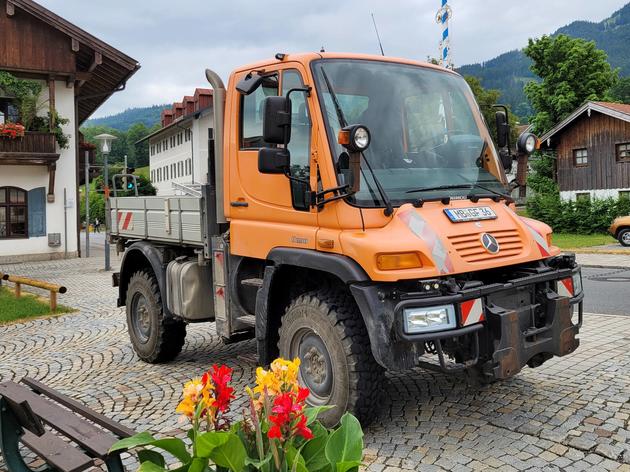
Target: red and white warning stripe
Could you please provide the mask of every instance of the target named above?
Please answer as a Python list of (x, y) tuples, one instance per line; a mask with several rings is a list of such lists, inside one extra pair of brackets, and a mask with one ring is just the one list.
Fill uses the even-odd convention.
[(483, 302), (481, 298), (477, 298), (460, 303), (461, 317), (461, 322), (462, 326), (466, 326), (474, 324), (485, 320), (485, 316), (483, 310)]
[(548, 244), (546, 238), (542, 236), (539, 232), (532, 227), (527, 224), (528, 223), (523, 220), (525, 224), (526, 228), (530, 231), (543, 257), (547, 257), (550, 256), (550, 249)]
[(431, 251), (431, 254), (437, 268), (441, 274), (447, 274), (453, 272), (454, 269), (447, 250), (438, 234), (426, 221), (423, 217), (413, 210), (409, 210), (398, 214), (398, 217), (406, 224), (413, 234), (424, 241)]
[[(117, 218), (118, 228), (124, 230), (133, 230), (133, 212), (129, 211), (128, 212), (118, 211)], [(122, 221), (122, 227), (120, 226)]]
[(573, 282), (572, 278), (565, 278), (567, 279), (557, 280), (557, 293), (562, 296), (570, 298), (573, 298), (574, 294), (574, 289)]

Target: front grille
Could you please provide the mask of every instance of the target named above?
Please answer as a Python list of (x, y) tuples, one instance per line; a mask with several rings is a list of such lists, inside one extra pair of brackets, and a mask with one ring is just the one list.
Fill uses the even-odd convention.
[(486, 233), (482, 232), (451, 236), (448, 238), (460, 257), (466, 261), (471, 263), (492, 260), (502, 259), (519, 255), (523, 249), (523, 242), (517, 230), (513, 229), (507, 230), (499, 230), (486, 232), (496, 238), (501, 250), (496, 254), (492, 254), (486, 251), (481, 242), (481, 235)]

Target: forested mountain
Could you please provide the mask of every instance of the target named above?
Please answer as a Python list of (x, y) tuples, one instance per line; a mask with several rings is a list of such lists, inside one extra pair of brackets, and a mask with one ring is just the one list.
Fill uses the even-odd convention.
[(102, 126), (115, 129), (122, 131), (127, 131), (133, 124), (142, 123), (148, 128), (152, 128), (156, 124), (160, 123), (160, 112), (171, 105), (154, 105), (149, 107), (144, 107), (130, 108), (120, 113), (105, 117), (87, 120), (82, 127)]
[[(526, 118), (532, 113), (531, 108), (523, 92), (523, 84), (535, 78), (529, 69), (530, 61), (522, 52), (514, 50), (503, 54), (484, 63), (467, 65), (461, 67), (457, 70), (464, 75), (470, 75), (480, 78), (484, 87), (501, 90), (502, 94), (501, 101), (508, 104), (516, 114), (522, 118)], [(628, 4), (608, 18), (599, 23), (584, 21), (576, 21), (558, 30), (554, 34), (563, 34), (588, 40), (594, 40), (598, 48), (604, 50), (608, 55), (609, 61), (613, 67), (620, 68), (620, 76), (630, 76), (630, 4)]]

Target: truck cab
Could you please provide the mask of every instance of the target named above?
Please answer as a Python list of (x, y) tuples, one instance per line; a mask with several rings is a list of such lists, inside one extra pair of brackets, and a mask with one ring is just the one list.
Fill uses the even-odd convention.
[[(563, 254), (552, 243), (552, 230), (546, 224), (517, 215), (504, 170), (513, 162), (505, 141), (507, 125), (505, 114), (497, 113), (500, 143), (494, 144), (472, 92), (460, 74), (437, 66), (399, 58), (332, 53), (278, 54), (273, 59), (236, 69), (226, 85), (210, 70), (206, 74), (214, 90), (214, 130), (207, 174), (198, 196), (114, 198), (109, 202), (110, 236), (125, 253), (116, 281), (120, 291), (119, 305), (126, 305), (130, 337), (138, 355), (148, 362), (169, 361), (181, 350), (187, 322), (215, 321), (218, 335), (228, 343), (255, 336), (261, 366), (278, 357), (301, 358), (300, 381), (310, 389), (309, 404), (335, 406), (324, 413), (324, 421), (333, 424), (348, 409), (367, 422), (374, 414), (384, 370), (404, 370), (420, 366), (449, 372), (462, 371), (480, 383), (510, 378), (526, 366), (537, 367), (554, 356), (563, 356), (576, 350), (582, 318), (581, 273), (573, 255)], [(532, 136), (521, 137), (522, 152), (533, 151)], [(122, 228), (120, 222), (136, 221)]]

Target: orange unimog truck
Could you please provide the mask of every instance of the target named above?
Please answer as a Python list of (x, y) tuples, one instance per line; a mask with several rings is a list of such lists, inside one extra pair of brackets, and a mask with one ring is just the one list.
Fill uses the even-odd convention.
[[(554, 356), (564, 356), (578, 348), (583, 296), (580, 270), (573, 255), (563, 254), (553, 244), (549, 225), (517, 215), (504, 169), (512, 166), (505, 112), (497, 111), (498, 143), (494, 144), (472, 92), (459, 74), (443, 68), (406, 59), (352, 54), (285, 54), (233, 71), (226, 89), (218, 75), (209, 70), (205, 73), (214, 90), (214, 116), (207, 177), (180, 196), (111, 198), (110, 203), (110, 237), (125, 254), (114, 282), (119, 288), (119, 306), (126, 305), (129, 334), (138, 357), (150, 363), (173, 360), (184, 344), (187, 323), (215, 321), (217, 334), (227, 343), (256, 337), (259, 364), (265, 365), (278, 356), (301, 359), (300, 380), (310, 391), (309, 404), (335, 406), (323, 414), (325, 423), (335, 423), (347, 409), (366, 422), (376, 412), (375, 401), (383, 389), (384, 371), (424, 367), (450, 372), (464, 371), (482, 383), (512, 377), (525, 366), (537, 367)], [(531, 134), (519, 138), (520, 152), (533, 152), (537, 139)]]

